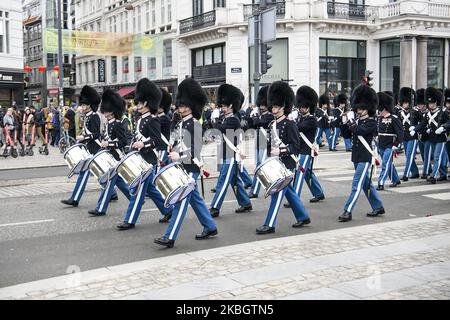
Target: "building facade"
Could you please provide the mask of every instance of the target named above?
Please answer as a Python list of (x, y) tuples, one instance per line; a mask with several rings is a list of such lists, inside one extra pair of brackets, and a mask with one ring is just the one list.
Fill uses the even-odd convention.
[(22, 26), (22, 5), (20, 0), (4, 0), (0, 2), (0, 106), (5, 109), (15, 104), (19, 106), (24, 105), (23, 96), (24, 80), (23, 61)]
[[(277, 41), (269, 42), (272, 68), (261, 77), (261, 84), (268, 84), (276, 80), (288, 81), (294, 89), (302, 85), (310, 85), (322, 94), (327, 90), (331, 92), (349, 91), (361, 82), (365, 70), (372, 70), (375, 79), (374, 90), (397, 90), (404, 86), (416, 88), (429, 86), (444, 87), (449, 86), (450, 18), (450, 0), (429, 1), (409, 0), (345, 0), (341, 2), (321, 0), (293, 0), (277, 1), (267, 0), (268, 5), (276, 8)], [(123, 97), (131, 97), (136, 83), (141, 77), (147, 77), (174, 93), (178, 83), (187, 77), (193, 77), (199, 81), (212, 99), (216, 88), (223, 83), (231, 83), (241, 88), (247, 98), (246, 102), (252, 101), (253, 73), (253, 48), (248, 48), (248, 19), (258, 7), (257, 1), (245, 0), (75, 0), (76, 30), (157, 35), (163, 36), (163, 47), (161, 56), (90, 56), (76, 57), (76, 88), (78, 92), (84, 84), (89, 84), (102, 91), (105, 86), (119, 90)]]

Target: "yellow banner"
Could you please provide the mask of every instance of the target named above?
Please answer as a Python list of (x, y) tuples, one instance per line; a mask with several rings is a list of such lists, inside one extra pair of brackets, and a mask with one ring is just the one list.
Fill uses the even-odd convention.
[[(161, 36), (157, 35), (135, 34), (100, 32), (92, 32), (73, 30), (62, 30), (62, 50), (64, 54), (89, 55), (112, 56), (130, 56), (128, 55), (158, 57), (162, 56), (163, 48), (163, 40)], [(58, 33), (57, 29), (46, 28), (44, 31), (44, 52), (58, 54)]]

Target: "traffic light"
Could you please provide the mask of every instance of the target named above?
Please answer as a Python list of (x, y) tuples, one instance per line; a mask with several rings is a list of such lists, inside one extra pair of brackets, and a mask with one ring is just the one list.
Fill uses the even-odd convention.
[(369, 86), (372, 87), (374, 83), (373, 75), (373, 71), (369, 70), (366, 70), (363, 79), (363, 83), (364, 83)]
[(269, 69), (273, 66), (267, 62), (272, 58), (272, 56), (268, 54), (268, 51), (272, 49), (272, 46), (270, 46), (266, 44), (262, 44), (261, 47), (261, 74), (266, 74), (268, 70)]

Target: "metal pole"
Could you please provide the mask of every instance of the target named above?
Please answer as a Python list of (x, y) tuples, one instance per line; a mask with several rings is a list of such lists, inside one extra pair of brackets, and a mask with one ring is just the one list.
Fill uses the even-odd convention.
[[(30, 52), (30, 29), (29, 27), (25, 27), (27, 28), (28, 41), (27, 48), (27, 65), (30, 65), (30, 59), (31, 61)], [(29, 88), (27, 88), (28, 94), (28, 106), (31, 106), (31, 97)], [(29, 82), (31, 82), (30, 80)]]
[(59, 71), (58, 69), (59, 83), (59, 97), (60, 117), (60, 138), (64, 137), (63, 136), (63, 108), (64, 104), (63, 89), (63, 73), (62, 46), (62, 21), (61, 0), (57, 0), (57, 17), (58, 39), (58, 63)]
[(255, 23), (254, 27), (255, 31), (254, 30), (255, 34), (254, 57), (254, 73), (253, 77), (254, 83), (254, 93), (253, 100), (256, 105), (256, 98), (258, 94), (259, 91), (261, 74), (260, 71), (260, 41), (259, 37), (260, 19), (260, 13), (259, 8), (256, 15), (255, 13)]

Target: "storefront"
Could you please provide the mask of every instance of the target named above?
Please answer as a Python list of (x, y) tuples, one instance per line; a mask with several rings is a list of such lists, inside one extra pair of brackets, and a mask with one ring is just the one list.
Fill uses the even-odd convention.
[(19, 106), (24, 106), (24, 76), (23, 72), (12, 71), (8, 70), (0, 69), (0, 104), (4, 109), (9, 107), (15, 104)]

